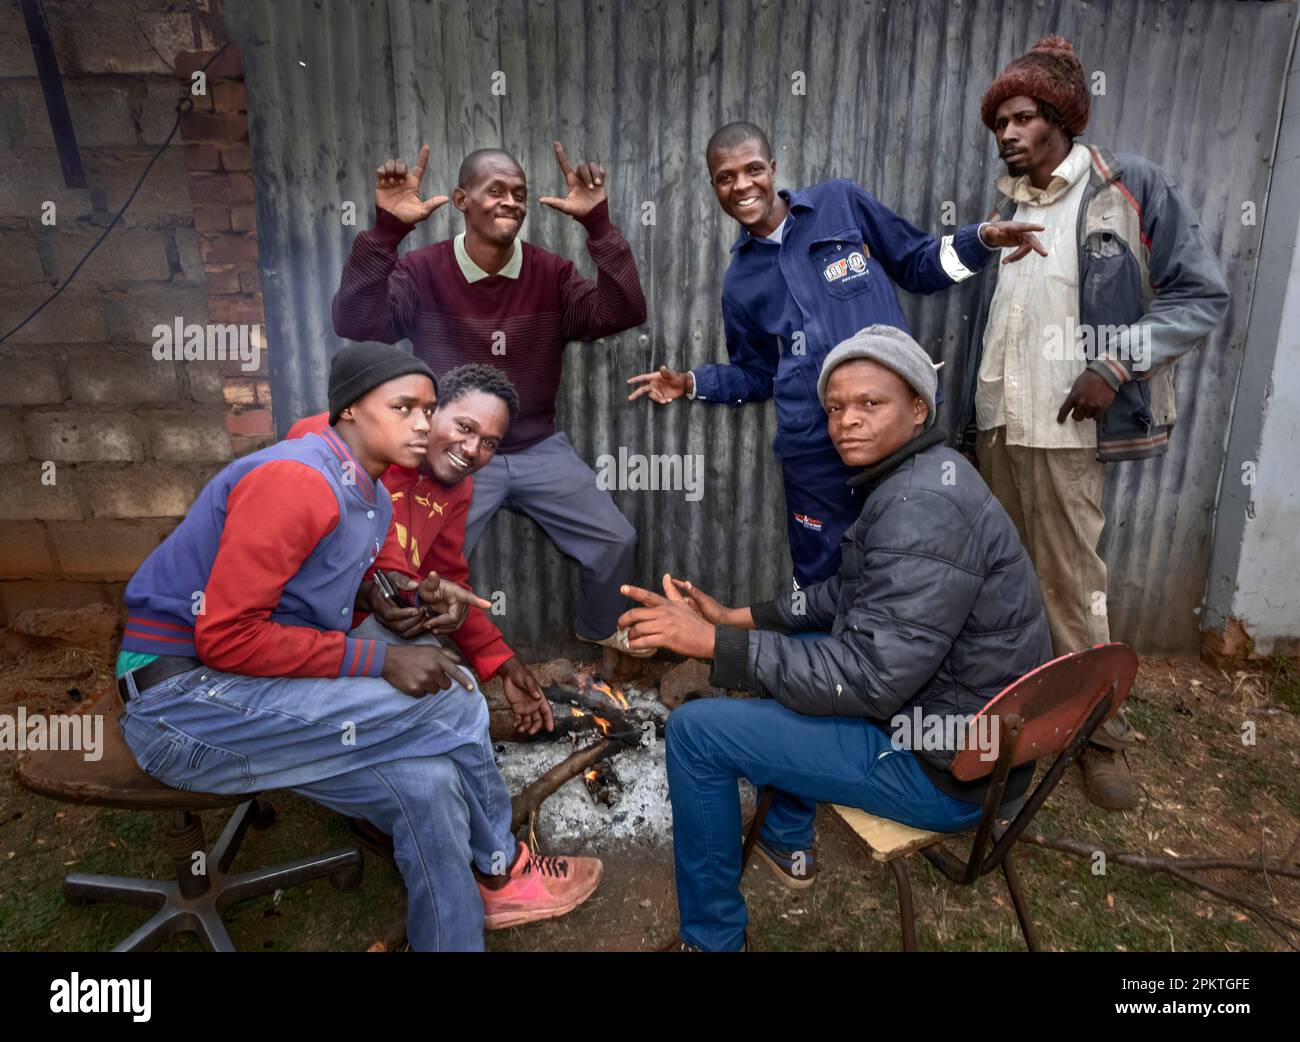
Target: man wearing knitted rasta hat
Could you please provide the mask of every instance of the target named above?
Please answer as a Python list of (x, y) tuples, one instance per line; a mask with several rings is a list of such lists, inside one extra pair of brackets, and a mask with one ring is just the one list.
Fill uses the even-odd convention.
[[(993, 134), (1008, 172), (997, 180), (999, 198), (993, 216), (1043, 224), (1046, 255), (1030, 255), (1014, 267), (990, 265), (985, 271), (968, 354), (960, 424), (973, 434), (981, 472), (1019, 529), (1041, 582), (1056, 655), (1110, 640), (1105, 604), (1107, 573), (1097, 550), (1103, 524), (1104, 463), (1163, 455), (1175, 421), (1174, 363), (1206, 337), (1225, 317), (1229, 296), (1220, 264), (1202, 234), (1196, 214), (1168, 175), (1149, 160), (1077, 141), (1089, 123), (1090, 95), (1084, 69), (1068, 40), (1052, 34), (1006, 66), (984, 93), (980, 118)], [(1136, 805), (1140, 794), (1124, 759), (1132, 734), (1118, 717), (1103, 727), (1081, 758), (1088, 796), (1101, 807), (1125, 810)], [(1003, 260), (1021, 259), (1019, 249)]]

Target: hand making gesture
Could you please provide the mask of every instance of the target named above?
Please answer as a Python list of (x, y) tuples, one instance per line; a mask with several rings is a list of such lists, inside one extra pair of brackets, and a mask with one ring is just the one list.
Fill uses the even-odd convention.
[(427, 200), (420, 200), (419, 186), (427, 165), (429, 150), (428, 145), (422, 145), (416, 165), (408, 172), (405, 160), (390, 158), (376, 170), (375, 204), (407, 224), (416, 224), (426, 219), (437, 209), (449, 201), (449, 197), (445, 195), (434, 196)]
[[(671, 596), (666, 597), (638, 587), (625, 585), (619, 591), (644, 606), (626, 611), (618, 620), (619, 627), (627, 627), (630, 648), (664, 648), (688, 656), (707, 659), (713, 657), (715, 646), (715, 626), (703, 617), (697, 609), (683, 598), (678, 590), (674, 589)], [(672, 589), (669, 578), (665, 575), (665, 589)]]
[(1033, 232), (1045, 230), (1043, 225), (1030, 223), (998, 220), (984, 223), (981, 227), (980, 234), (984, 242), (989, 246), (995, 248), (1016, 247), (1015, 251), (1002, 260), (1003, 264), (1013, 263), (1028, 255), (1031, 250), (1045, 257), (1047, 252)]
[(658, 370), (634, 376), (627, 380), (628, 385), (639, 384), (627, 397), (631, 401), (648, 394), (653, 401), (659, 404), (666, 404), (688, 393), (691, 389), (692, 375), (688, 372), (682, 372), (671, 369), (665, 365), (661, 365)]
[(564, 198), (546, 196), (540, 197), (539, 202), (575, 218), (584, 217), (606, 198), (604, 186), (606, 168), (594, 162), (583, 162), (575, 169), (570, 163), (560, 141), (554, 141), (553, 146), (557, 162), (564, 175), (569, 194)]

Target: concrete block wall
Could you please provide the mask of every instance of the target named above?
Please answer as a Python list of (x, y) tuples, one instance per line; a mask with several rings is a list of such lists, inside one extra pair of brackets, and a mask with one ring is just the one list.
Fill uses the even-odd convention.
[[(36, 637), (30, 620), (118, 604), (122, 587), (143, 558), (175, 526), (207, 479), (230, 459), (273, 441), (244, 85), (238, 55), (231, 45), (207, 71), (207, 93), (197, 96), (127, 211), (61, 296), (0, 346), (0, 627)], [(178, 99), (224, 39), (196, 26), (186, 8), (159, 0), (102, 0), (94, 4), (46, 0), (47, 15), (88, 186), (66, 189), (22, 11), (17, 4), (0, 4), (0, 336), (9, 331), (61, 284), (104, 230), (173, 126)], [(240, 323), (251, 327), (261, 364), (249, 371), (239, 360), (158, 360), (153, 327), (176, 323)]]

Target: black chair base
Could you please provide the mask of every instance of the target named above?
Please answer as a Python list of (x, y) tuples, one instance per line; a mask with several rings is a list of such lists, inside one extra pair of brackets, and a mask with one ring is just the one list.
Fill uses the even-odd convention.
[(168, 849), (176, 868), (175, 880), (158, 880), (83, 873), (71, 874), (64, 879), (63, 892), (70, 902), (78, 904), (106, 901), (157, 909), (156, 914), (114, 947), (113, 951), (151, 951), (172, 935), (188, 931), (195, 932), (206, 948), (213, 951), (236, 951), (223, 920), (224, 911), (239, 901), (327, 876), (336, 890), (345, 891), (357, 887), (363, 879), (363, 858), (356, 848), (341, 849), (243, 873), (228, 873), (248, 828), (268, 828), (276, 816), (272, 807), (253, 798), (237, 806), (214, 847), (206, 855), (206, 873), (195, 874), (193, 853), (202, 850), (202, 830), (198, 818), (190, 811), (179, 812), (168, 836)]

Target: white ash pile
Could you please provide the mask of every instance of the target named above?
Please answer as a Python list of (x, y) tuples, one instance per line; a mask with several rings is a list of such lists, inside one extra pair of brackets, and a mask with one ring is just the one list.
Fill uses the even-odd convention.
[(694, 661), (644, 670), (636, 677), (611, 685), (562, 658), (532, 667), (533, 674), (551, 704), (555, 730), (520, 741), (494, 683), (484, 689), (493, 707), (494, 750), (513, 797), (515, 826), (526, 830), (531, 822), (543, 849), (599, 850), (634, 845), (661, 847), (670, 844), (672, 819), (667, 787), (664, 732), (670, 710), (691, 698), (724, 693), (707, 687), (707, 665)]

